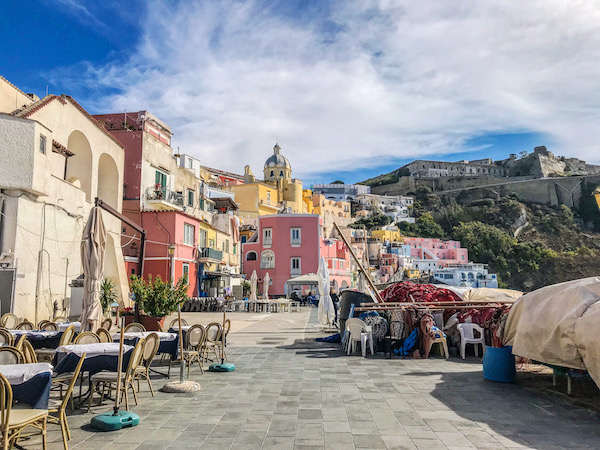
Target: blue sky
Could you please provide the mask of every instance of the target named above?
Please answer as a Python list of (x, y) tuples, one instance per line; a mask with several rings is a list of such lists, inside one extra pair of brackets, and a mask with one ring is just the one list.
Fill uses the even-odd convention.
[(72, 94), (91, 113), (149, 110), (174, 129), (173, 146), (200, 159), (204, 164), (240, 173), (247, 162), (258, 175), (276, 140), (292, 163), (294, 173), (308, 184), (339, 179), (352, 183), (390, 171), (414, 159), (458, 160), (491, 157), (498, 159), (543, 144), (556, 153), (599, 163), (600, 84), (596, 64), (600, 55), (600, 5), (572, 0), (535, 0), (526, 3), (497, 0), (475, 3), (465, 0), (452, 2), (310, 1), (165, 1), (5, 0), (0, 7), (1, 74), (27, 92)]

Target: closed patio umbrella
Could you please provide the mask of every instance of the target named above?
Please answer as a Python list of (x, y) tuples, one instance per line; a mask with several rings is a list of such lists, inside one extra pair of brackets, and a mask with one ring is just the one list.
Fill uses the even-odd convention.
[(268, 294), (270, 280), (270, 276), (268, 272), (267, 271), (264, 278), (263, 287), (263, 300), (267, 300), (269, 299)]
[(324, 326), (328, 326), (331, 325), (335, 317), (335, 312), (333, 302), (329, 294), (330, 288), (329, 272), (325, 258), (321, 257), (319, 261), (318, 272), (318, 291), (319, 295), (318, 314), (319, 323)]
[(256, 302), (257, 300), (257, 280), (258, 278), (255, 270), (254, 270), (251, 276), (250, 281), (250, 294), (249, 301), (252, 302)]
[(84, 276), (84, 294), (82, 302), (81, 327), (81, 331), (91, 331), (95, 332), (98, 328), (103, 318), (103, 313), (100, 301), (100, 287), (103, 275), (103, 269), (106, 244), (106, 232), (102, 217), (100, 207), (93, 207), (89, 215), (88, 220), (83, 233), (81, 245), (81, 257)]

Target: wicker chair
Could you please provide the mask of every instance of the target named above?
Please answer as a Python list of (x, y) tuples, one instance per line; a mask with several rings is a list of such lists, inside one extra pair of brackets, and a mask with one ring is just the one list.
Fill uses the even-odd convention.
[(36, 328), (38, 330), (43, 330), (43, 328), (45, 324), (50, 322), (50, 321), (45, 319), (40, 321), (39, 321)]
[(107, 330), (103, 328), (99, 328), (96, 333), (99, 336), (100, 342), (105, 343), (109, 343), (113, 342), (113, 340), (112, 336)]
[(2, 346), (0, 349), (0, 365), (15, 364), (21, 364), (24, 360), (24, 356), (22, 352), (16, 348), (11, 346)]
[(71, 436), (67, 421), (66, 410), (67, 405), (72, 396), (73, 390), (80, 373), (86, 354), (84, 353), (81, 357), (74, 371), (71, 375), (70, 381), (64, 396), (62, 396), (62, 400), (51, 398), (49, 404), (48, 413), (49, 411), (48, 421), (51, 423), (58, 423), (61, 427), (64, 448), (67, 449), (68, 447), (67, 441), (71, 439)]
[(108, 318), (107, 318), (102, 321), (101, 328), (102, 328), (108, 331), (112, 328), (112, 319)]
[(41, 330), (46, 331), (59, 331), (58, 323), (47, 321), (46, 322), (43, 326), (40, 327)]
[(220, 358), (219, 351), (219, 343), (223, 330), (221, 324), (214, 322), (209, 324), (206, 328), (206, 337), (202, 349), (202, 354), (205, 361), (209, 361), (209, 353), (213, 352), (217, 360)]
[(131, 323), (125, 327), (124, 331), (125, 333), (130, 332), (145, 332), (146, 330), (144, 326), (142, 324), (133, 322), (135, 323)]
[(24, 356), (24, 363), (37, 363), (38, 361), (37, 356), (35, 350), (30, 342), (26, 339), (22, 341), (22, 348), (20, 349)]
[(7, 329), (1, 328), (0, 329), (0, 344), (10, 345), (14, 345), (13, 344), (14, 339), (12, 333), (10, 333)]
[(56, 316), (58, 317), (54, 317), (52, 321), (56, 323), (67, 323), (69, 322), (68, 318), (67, 318), (63, 316)]
[(32, 330), (34, 329), (34, 325), (30, 322), (25, 320), (17, 325), (16, 328), (18, 330)]
[(95, 333), (90, 331), (86, 331), (81, 333), (77, 335), (73, 343), (76, 344), (87, 344), (100, 343), (100, 337)]
[(5, 313), (0, 319), (0, 326), (9, 329), (15, 329), (17, 326), (19, 322), (18, 318), (15, 314), (9, 313)]
[(124, 374), (121, 372), (121, 380), (117, 380), (118, 372), (100, 372), (91, 376), (91, 395), (89, 396), (88, 413), (90, 409), (93, 401), (93, 394), (96, 390), (98, 384), (103, 384), (103, 388), (101, 396), (101, 403), (104, 398), (104, 394), (106, 386), (119, 385), (116, 383), (122, 383), (122, 394), (125, 398), (126, 410), (129, 410), (129, 400), (128, 391), (130, 387), (133, 392), (135, 403), (137, 405), (138, 401), (134, 383), (134, 375), (143, 355), (143, 350), (145, 342), (145, 339), (140, 339), (132, 351), (127, 368)]
[(26, 408), (12, 409), (13, 397), (12, 388), (8, 380), (0, 373), (0, 426), (3, 437), (3, 449), (13, 448), (19, 438), (26, 436), (21, 434), (25, 429), (30, 427), (38, 429), (42, 436), (42, 449), (47, 449), (46, 440), (46, 427), (48, 414), (48, 410)]
[[(173, 319), (169, 324), (169, 325), (168, 329), (172, 329), (175, 326), (179, 327), (179, 319)], [(188, 326), (188, 322), (184, 319), (181, 319), (181, 325), (184, 326)]]
[(145, 339), (145, 343), (141, 362), (136, 369), (134, 376), (138, 383), (138, 392), (140, 389), (139, 382), (143, 377), (148, 383), (152, 396), (155, 396), (150, 378), (150, 367), (152, 362), (158, 351), (160, 344), (159, 336), (155, 333), (150, 333)]

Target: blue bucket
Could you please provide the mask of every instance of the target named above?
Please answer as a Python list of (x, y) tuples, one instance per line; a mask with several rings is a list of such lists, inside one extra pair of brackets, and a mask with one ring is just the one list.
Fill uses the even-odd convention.
[(515, 359), (512, 353), (512, 346), (506, 346), (498, 348), (487, 346), (483, 360), (483, 375), (485, 379), (497, 382), (512, 383), (516, 381), (516, 372)]

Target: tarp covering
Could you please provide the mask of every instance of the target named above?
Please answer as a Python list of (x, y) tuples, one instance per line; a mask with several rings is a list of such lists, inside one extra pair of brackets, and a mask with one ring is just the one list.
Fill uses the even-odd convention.
[(598, 386), (600, 385), (600, 277), (592, 277), (548, 286), (522, 296), (512, 307), (505, 328), (503, 343), (513, 346), (513, 354), (548, 364), (570, 368), (587, 370)]
[(251, 276), (250, 283), (250, 294), (249, 301), (252, 302), (256, 302), (257, 300), (257, 282), (258, 276), (257, 278), (256, 270), (254, 270)]
[(473, 288), (465, 291), (463, 298), (466, 301), (482, 301), (486, 300), (491, 301), (499, 301), (516, 300), (522, 296), (523, 292), (515, 290), (490, 288)]
[(263, 280), (263, 294), (262, 298), (263, 300), (267, 300), (269, 299), (268, 295), (270, 280), (270, 276), (268, 272), (267, 271)]

